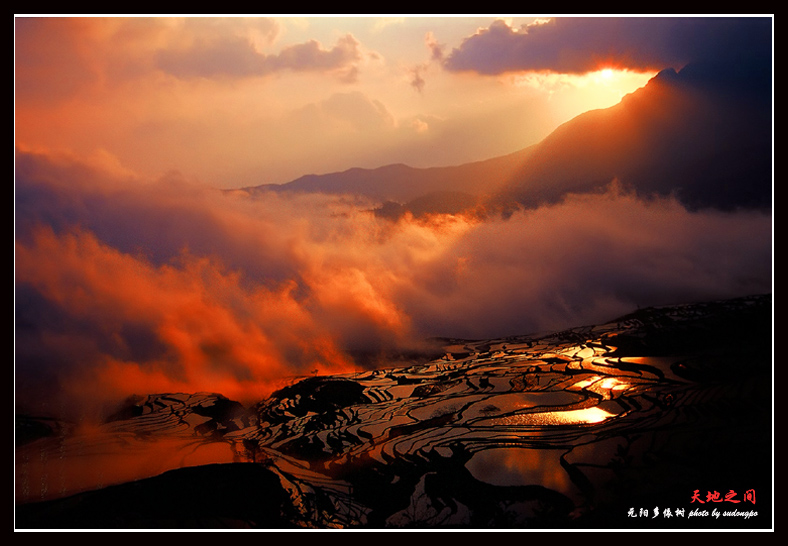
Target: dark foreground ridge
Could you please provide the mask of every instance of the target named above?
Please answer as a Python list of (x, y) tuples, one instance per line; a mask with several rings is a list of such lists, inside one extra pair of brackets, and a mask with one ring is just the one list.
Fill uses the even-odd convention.
[[(57, 528), (339, 528), (598, 529), (772, 528), (772, 299), (770, 295), (699, 304), (643, 309), (603, 325), (575, 328), (557, 333), (480, 341), (445, 340), (446, 355), (425, 364), (330, 377), (311, 377), (297, 381), (250, 409), (216, 394), (169, 394), (135, 397), (91, 438), (78, 437), (51, 420), (18, 417), (17, 428), (25, 433), (16, 453), (17, 499), (15, 528), (32, 529)], [(164, 441), (171, 452), (188, 445), (190, 455), (209, 449), (224, 453), (223, 465), (184, 456), (167, 471), (109, 483), (109, 475), (76, 493), (64, 477), (83, 460), (140, 453)]]

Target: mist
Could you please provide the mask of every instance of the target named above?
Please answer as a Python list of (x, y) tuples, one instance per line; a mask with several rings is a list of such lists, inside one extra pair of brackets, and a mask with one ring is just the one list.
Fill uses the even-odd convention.
[(245, 402), (258, 401), (296, 376), (355, 372), (363, 368), (395, 365), (399, 355), (424, 350), (427, 337), (490, 338), (560, 329), (611, 320), (640, 307), (717, 299), (769, 292), (772, 285), (772, 215), (761, 211), (689, 211), (671, 196), (642, 200), (612, 181), (605, 192), (566, 195), (561, 201), (529, 210), (521, 209), (506, 217), (472, 214), (404, 216), (394, 221), (373, 214), (378, 202), (354, 196), (229, 192), (218, 191), (173, 173), (153, 181), (125, 172), (68, 158), (17, 152), (15, 280), (15, 371), (17, 411), (92, 419), (131, 394), (211, 391)]

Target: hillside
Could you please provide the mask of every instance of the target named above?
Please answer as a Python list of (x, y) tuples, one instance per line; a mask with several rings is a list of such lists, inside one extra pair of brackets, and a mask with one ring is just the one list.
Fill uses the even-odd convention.
[[(444, 356), (429, 362), (352, 374), (299, 378), (249, 409), (210, 393), (153, 395), (132, 398), (93, 435), (45, 434), (17, 448), (17, 526), (21, 528), (157, 528), (161, 527), (358, 528), (769, 528), (771, 517), (771, 296), (642, 309), (607, 323), (555, 332), (476, 341), (443, 338)], [(757, 517), (689, 518), (690, 510), (711, 507), (691, 500), (696, 490), (705, 504), (714, 491), (725, 494), (716, 509), (757, 512)], [(87, 460), (92, 462), (94, 484), (77, 494), (57, 499), (57, 485), (70, 470), (81, 468), (88, 485)], [(158, 466), (145, 472), (139, 461), (156, 452)], [(136, 465), (137, 479), (119, 476)], [(677, 512), (674, 520), (664, 516), (664, 509)]]
[[(513, 154), (458, 166), (421, 169), (400, 164), (371, 169), (352, 169), (337, 173), (307, 175), (286, 184), (256, 186), (245, 191), (310, 192), (360, 195), (382, 202), (393, 202), (418, 215), (447, 210), (440, 196), (450, 193), (474, 197), (464, 201), (475, 206), (481, 202), (492, 208), (531, 207), (560, 200), (566, 193), (596, 191), (615, 180), (642, 196), (675, 194), (688, 208), (769, 208), (771, 204), (772, 164), (772, 119), (770, 66), (733, 66), (706, 62), (688, 65), (677, 72), (671, 68), (663, 70), (644, 87), (624, 97), (620, 103), (610, 108), (586, 112), (562, 125), (541, 142)], [(424, 207), (433, 200), (435, 207)]]

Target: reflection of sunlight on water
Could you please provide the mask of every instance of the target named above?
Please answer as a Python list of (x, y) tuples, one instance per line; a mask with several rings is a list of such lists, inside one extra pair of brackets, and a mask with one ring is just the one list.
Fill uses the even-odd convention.
[(592, 376), (592, 377), (582, 380), (576, 383), (569, 388), (572, 390), (579, 389), (583, 389), (593, 384), (601, 379), (600, 376)]
[(603, 380), (600, 385), (603, 389), (610, 390), (622, 390), (628, 387), (628, 384), (623, 382), (616, 378), (610, 377)]
[(566, 389), (571, 391), (582, 390), (587, 390), (605, 396), (606, 399), (611, 399), (619, 395), (633, 385), (615, 377), (603, 377), (596, 375), (578, 382)]
[(192, 439), (138, 440), (128, 437), (120, 437), (92, 435), (84, 445), (80, 436), (66, 440), (66, 445), (56, 448), (31, 451), (25, 457), (26, 449), (16, 455), (16, 497), (19, 502), (35, 501), (60, 497), (106, 486), (155, 476), (172, 469), (208, 464), (233, 462), (233, 450), (229, 444), (221, 442), (196, 442)]
[(533, 449), (519, 448), (499, 448), (485, 450), (475, 454), (465, 466), (476, 479), (493, 485), (504, 486), (538, 485), (565, 493), (572, 492), (572, 485), (567, 474), (560, 465), (560, 450)]
[(499, 415), (537, 406), (558, 406), (562, 407), (582, 401), (582, 397), (577, 394), (563, 391), (556, 392), (540, 392), (508, 393), (485, 397), (478, 402), (469, 406), (463, 413), (463, 419), (473, 419), (481, 417), (494, 417)]
[(591, 407), (582, 409), (558, 411), (551, 411), (539, 413), (534, 413), (520, 414), (497, 418), (479, 422), (478, 425), (486, 426), (503, 425), (510, 425), (514, 426), (521, 425), (566, 425), (593, 424), (602, 422), (616, 415), (598, 407)]
[(672, 368), (675, 363), (680, 361), (684, 358), (681, 356), (648, 356), (646, 357), (621, 357), (620, 360), (623, 363), (631, 363), (655, 368), (661, 371), (665, 378), (677, 380), (681, 380), (680, 376), (676, 376)]

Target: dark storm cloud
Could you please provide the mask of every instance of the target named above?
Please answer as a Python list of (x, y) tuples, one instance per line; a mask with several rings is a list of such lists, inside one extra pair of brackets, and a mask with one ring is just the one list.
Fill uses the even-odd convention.
[(768, 58), (771, 51), (771, 18), (736, 18), (720, 17), (706, 18), (680, 17), (606, 18), (559, 18), (544, 23), (533, 24), (516, 29), (499, 20), (466, 39), (445, 58), (444, 67), (451, 71), (473, 71), (483, 74), (497, 74), (520, 71), (547, 71), (563, 73), (583, 73), (610, 66), (641, 70), (671, 67), (678, 68), (692, 61), (726, 58), (743, 62), (750, 58)]

